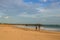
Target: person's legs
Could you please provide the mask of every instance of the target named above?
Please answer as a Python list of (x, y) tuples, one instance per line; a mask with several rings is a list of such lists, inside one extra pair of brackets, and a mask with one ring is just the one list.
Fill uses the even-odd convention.
[(38, 26), (39, 28), (40, 31), (40, 26)]
[(37, 31), (37, 27), (36, 25), (36, 29)]

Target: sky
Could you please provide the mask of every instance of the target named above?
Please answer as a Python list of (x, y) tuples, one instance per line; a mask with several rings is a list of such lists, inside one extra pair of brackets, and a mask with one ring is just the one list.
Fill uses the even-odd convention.
[(38, 24), (36, 23), (41, 24), (60, 24), (60, 0), (0, 0), (0, 23), (10, 23), (23, 24)]

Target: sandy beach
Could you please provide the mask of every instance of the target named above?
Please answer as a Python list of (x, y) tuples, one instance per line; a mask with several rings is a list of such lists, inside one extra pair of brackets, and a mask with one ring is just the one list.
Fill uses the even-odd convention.
[(20, 29), (22, 28), (17, 28), (12, 25), (2, 25), (4, 24), (0, 25), (0, 40), (60, 40), (60, 32), (54, 32), (42, 31), (33, 31), (26, 29), (28, 30)]

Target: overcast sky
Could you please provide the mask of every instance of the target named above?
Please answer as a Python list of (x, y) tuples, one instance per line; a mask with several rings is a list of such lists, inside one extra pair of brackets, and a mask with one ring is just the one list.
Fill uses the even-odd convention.
[(60, 0), (0, 0), (0, 22), (3, 23), (34, 23), (47, 24), (60, 24)]

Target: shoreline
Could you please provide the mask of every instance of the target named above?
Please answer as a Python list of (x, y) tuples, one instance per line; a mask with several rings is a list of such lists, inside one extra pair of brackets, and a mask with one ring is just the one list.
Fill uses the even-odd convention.
[[(37, 32), (44, 32), (45, 31), (45, 32), (52, 32), (53, 33), (54, 32), (54, 33), (60, 33), (60, 31), (54, 31), (54, 30), (53, 31), (52, 30), (45, 30), (45, 29), (36, 30), (36, 29), (30, 29), (30, 28), (22, 28), (22, 27), (16, 27), (15, 25), (7, 25), (7, 24), (2, 24), (2, 25), (7, 25), (7, 26), (13, 27), (13, 28), (21, 29), (21, 30), (25, 30), (25, 31), (37, 31)], [(20, 25), (20, 26), (24, 26), (24, 25)], [(1, 25), (1, 24), (0, 24)]]
[[(40, 31), (38, 29), (36, 30), (36, 28), (32, 26), (30, 27), (30, 26), (24, 26), (22, 25), (22, 26), (21, 25), (17, 25), (17, 26), (16, 25), (14, 27), (16, 27), (16, 28), (29, 29), (29, 30), (36, 30), (36, 31)], [(60, 32), (60, 29), (59, 30), (55, 28), (44, 28), (43, 26), (41, 26), (40, 30), (50, 31), (50, 32)], [(21, 27), (20, 26), (21, 26)], [(42, 27), (43, 27), (43, 28)]]
[[(42, 31), (51, 32), (55, 32), (60, 33), (60, 31), (56, 31), (58, 30), (54, 31), (56, 30), (48, 30), (42, 29), (38, 30), (37, 28), (37, 30), (32, 28), (31, 30), (31, 28), (27, 28), (26, 26), (26, 28), (22, 27), (18, 27), (15, 25), (4, 24), (0, 24), (1, 25), (5, 25), (9, 26), (20, 29), (30, 31), (28, 30), (33, 31), (40, 31), (38, 32)], [(18, 25), (21, 26), (25, 26), (23, 25)]]

